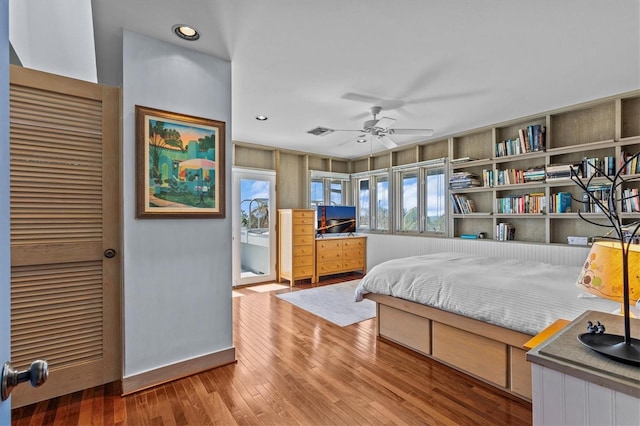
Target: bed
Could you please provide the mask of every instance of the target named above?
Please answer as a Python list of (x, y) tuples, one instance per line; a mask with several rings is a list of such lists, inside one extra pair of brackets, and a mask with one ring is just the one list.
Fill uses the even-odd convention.
[(559, 318), (572, 320), (587, 310), (613, 312), (619, 304), (583, 293), (574, 284), (581, 268), (514, 259), (481, 256), (463, 253), (439, 253), (391, 260), (373, 267), (359, 283), (355, 296), (356, 300), (371, 299), (377, 303), (378, 336), (399, 344), (451, 366), (525, 400), (531, 399), (531, 380), (530, 367), (525, 358), (524, 343)]

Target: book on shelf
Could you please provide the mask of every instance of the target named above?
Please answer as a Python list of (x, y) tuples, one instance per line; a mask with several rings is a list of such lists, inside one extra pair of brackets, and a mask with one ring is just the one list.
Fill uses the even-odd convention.
[(463, 171), (464, 172), (455, 172), (450, 175), (449, 182), (449, 189), (463, 189), (465, 188), (481, 186), (482, 183), (478, 177), (478, 176), (472, 173)]
[(518, 135), (516, 138), (503, 140), (495, 143), (494, 154), (496, 158), (523, 154), (531, 152), (544, 151), (546, 146), (545, 136), (546, 134), (546, 130), (545, 126), (535, 124), (518, 130)]
[(496, 240), (501, 241), (509, 241), (515, 239), (515, 228), (512, 224), (508, 223), (501, 222), (496, 225)]
[[(611, 185), (604, 183), (602, 184), (594, 184), (587, 187), (587, 192), (582, 193), (582, 213), (603, 213), (603, 208), (607, 210), (609, 195), (610, 197)], [(623, 204), (623, 210), (624, 208), (624, 202)]]
[(621, 151), (620, 166), (622, 169), (623, 167), (622, 174), (636, 174), (640, 173), (640, 162), (636, 156), (631, 162), (627, 163), (627, 161), (634, 155), (626, 151)]
[(638, 188), (627, 188), (622, 191), (622, 212), (640, 212), (640, 203), (639, 192)]
[(535, 182), (545, 182), (546, 175), (546, 171), (544, 166), (535, 166), (528, 169), (523, 173), (524, 177), (524, 183)]
[(565, 164), (550, 164), (545, 167), (546, 174), (545, 176), (547, 182), (550, 182), (562, 180), (571, 180), (571, 169), (574, 168), (580, 176), (581, 172), (581, 163), (567, 163)]
[(454, 213), (459, 214), (468, 214), (476, 212), (475, 204), (473, 200), (466, 196), (461, 194), (455, 194), (451, 193), (450, 196)]
[(537, 214), (546, 212), (546, 197), (544, 192), (537, 192), (539, 193), (534, 193), (519, 195), (514, 195), (496, 198), (496, 212), (504, 214), (521, 214), (530, 213)]
[(613, 176), (616, 174), (615, 161), (615, 157), (611, 156), (606, 156), (602, 158), (596, 157), (583, 158), (582, 165), (580, 169), (582, 178), (589, 178), (593, 176)]
[(550, 196), (549, 211), (552, 213), (568, 213), (572, 212), (572, 194), (569, 192), (559, 192)]

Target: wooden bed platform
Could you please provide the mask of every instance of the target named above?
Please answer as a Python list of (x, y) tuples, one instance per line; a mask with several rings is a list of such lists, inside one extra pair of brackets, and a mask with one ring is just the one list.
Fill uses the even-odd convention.
[(378, 336), (396, 343), (450, 366), (527, 401), (531, 401), (531, 366), (525, 358), (526, 351), (522, 347), (532, 336), (406, 300), (384, 295), (369, 293), (363, 297), (377, 302), (377, 332)]

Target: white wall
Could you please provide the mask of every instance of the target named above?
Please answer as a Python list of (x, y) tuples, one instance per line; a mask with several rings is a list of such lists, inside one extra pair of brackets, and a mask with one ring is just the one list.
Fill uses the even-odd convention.
[[(230, 216), (231, 112), (231, 66), (228, 62), (125, 30), (123, 38), (123, 173), (124, 309), (124, 378), (233, 347), (232, 329), (231, 222)], [(207, 118), (226, 122), (226, 180), (225, 199), (227, 210), (226, 219), (135, 219), (135, 131), (134, 108), (135, 104), (143, 106)]]
[(10, 40), (19, 59), (24, 67), (92, 82), (97, 82), (96, 59), (94, 41), (92, 7), (91, 2), (86, 0), (10, 0)]
[(423, 255), (441, 252), (462, 252), (509, 258), (519, 258), (553, 264), (575, 266), (582, 266), (590, 247), (510, 242), (503, 242), (491, 240), (468, 240), (448, 238), (433, 238), (413, 236), (367, 234), (368, 238), (367, 245), (367, 266), (369, 270), (376, 265), (387, 260), (409, 256)]
[[(9, 189), (9, 63), (8, 14), (8, 0), (0, 0), (0, 364), (10, 360), (10, 228), (9, 205), (10, 196)], [(10, 401), (0, 402), (0, 425), (10, 425)]]

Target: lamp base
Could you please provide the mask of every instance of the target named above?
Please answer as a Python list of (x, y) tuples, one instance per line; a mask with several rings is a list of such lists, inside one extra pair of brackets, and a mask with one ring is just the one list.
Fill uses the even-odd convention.
[(631, 338), (629, 342), (625, 344), (623, 336), (608, 334), (599, 334), (585, 333), (578, 336), (578, 340), (584, 345), (593, 350), (617, 361), (633, 365), (640, 366), (640, 340)]

